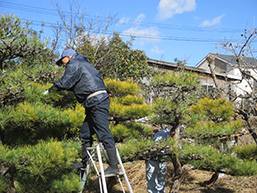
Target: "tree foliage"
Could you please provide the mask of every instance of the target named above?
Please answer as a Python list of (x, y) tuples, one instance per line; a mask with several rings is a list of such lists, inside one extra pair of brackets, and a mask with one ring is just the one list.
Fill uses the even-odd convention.
[(186, 117), (188, 110), (189, 106), (198, 102), (198, 96), (200, 92), (200, 82), (198, 81), (199, 75), (188, 72), (178, 72), (176, 73), (168, 73), (155, 76), (152, 80), (150, 84), (153, 91), (157, 97), (154, 103), (153, 107), (155, 116), (153, 117), (152, 121), (156, 123), (162, 125), (164, 124), (174, 127), (174, 129), (178, 128), (182, 124), (186, 123)]
[[(233, 148), (224, 148), (229, 140), (233, 138), (233, 135), (242, 129), (242, 123), (239, 117), (237, 117), (232, 104), (225, 99), (217, 99), (203, 98), (206, 94), (202, 90), (198, 81), (199, 77), (195, 74), (181, 71), (163, 75), (158, 75), (152, 79), (151, 85), (158, 95), (153, 106), (154, 114), (152, 121), (164, 128), (168, 127), (176, 129), (176, 133), (174, 138), (176, 142), (170, 148), (171, 153), (170, 156), (175, 169), (174, 181), (172, 185), (171, 192), (177, 192), (183, 178), (183, 172), (187, 172), (184, 167), (188, 164), (192, 165), (197, 168), (215, 172), (210, 181), (205, 181), (206, 184), (216, 182), (219, 172), (225, 172), (232, 175), (252, 175), (257, 173), (257, 166), (256, 162), (244, 158), (243, 162)], [(182, 124), (186, 127), (181, 136), (179, 128)]]
[[(79, 130), (86, 116), (84, 107), (76, 102), (73, 93), (67, 91), (57, 92), (52, 92), (48, 95), (42, 95), (42, 92), (52, 86), (52, 82), (60, 77), (62, 69), (60, 69), (55, 66), (46, 65), (17, 68), (9, 70), (2, 74), (1, 91), (0, 127), (1, 139), (1, 150), (5, 155), (0, 156), (1, 171), (0, 180), (5, 188), (9, 189), (16, 183), (15, 191), (28, 192), (40, 192), (44, 191), (57, 192), (68, 192), (79, 191), (79, 177), (75, 170), (71, 171), (68, 167), (70, 162), (80, 158), (80, 142), (76, 140), (79, 136)], [(135, 122), (135, 120), (149, 115), (151, 111), (151, 107), (145, 104), (144, 100), (140, 95), (140, 87), (135, 83), (108, 79), (105, 80), (108, 90), (112, 92), (110, 115), (110, 119), (111, 123), (110, 128), (116, 141), (119, 142), (125, 141), (132, 136), (135, 138), (148, 137), (152, 132), (152, 128)], [(7, 85), (13, 86), (9, 89), (16, 93), (10, 97), (10, 92), (6, 89)], [(69, 149), (69, 144), (77, 148)], [(98, 143), (98, 139), (94, 136), (95, 141)], [(48, 186), (41, 186), (47, 182)], [(63, 186), (67, 181), (71, 182)], [(72, 154), (68, 153), (72, 150)]]
[[(203, 98), (198, 75), (183, 71), (158, 75), (152, 78), (148, 88), (149, 92), (155, 93), (153, 106), (147, 105), (143, 96), (143, 92), (136, 81), (149, 74), (146, 56), (141, 50), (132, 50), (132, 41), (124, 43), (118, 34), (114, 32), (113, 37), (102, 36), (101, 41), (93, 37), (90, 30), (87, 34), (83, 25), (74, 25), (70, 34), (73, 38), (71, 42), (67, 42), (68, 47), (72, 47), (82, 54), (87, 55), (90, 61), (103, 75), (108, 91), (112, 96), (110, 100), (110, 129), (116, 142), (122, 142), (119, 151), (124, 162), (142, 159), (149, 159), (149, 154), (154, 156), (168, 155), (167, 160), (172, 162), (175, 168), (174, 183), (178, 189), (182, 178), (183, 169), (186, 164), (190, 164), (197, 168), (212, 171), (216, 174), (222, 171), (234, 175), (251, 175), (256, 174), (256, 147), (238, 148), (221, 150), (220, 146), (236, 132), (242, 128), (240, 121), (233, 110), (231, 103), (223, 99), (215, 100), (207, 98)], [(8, 52), (8, 57), (4, 59), (4, 67), (13, 67), (0, 72), (0, 134), (1, 138), (0, 151), (0, 191), (7, 190), (21, 192), (78, 192), (80, 187), (78, 172), (69, 169), (69, 164), (80, 157), (81, 143), (77, 140), (79, 129), (86, 115), (82, 106), (76, 102), (73, 94), (67, 91), (53, 92), (45, 96), (41, 93), (49, 88), (62, 74), (65, 69), (54, 66), (53, 62), (57, 56), (48, 48), (41, 48), (47, 44), (40, 42), (40, 35), (27, 28), (21, 26), (20, 19), (9, 16), (0, 18), (7, 21), (0, 24), (10, 25), (0, 32), (3, 40), (0, 46), (13, 45), (14, 52)], [(162, 128), (171, 127), (176, 128), (176, 138), (157, 144), (152, 141), (153, 128), (144, 123), (149, 119)], [(182, 123), (185, 127), (184, 135), (180, 136), (179, 127)], [(18, 45), (28, 46), (31, 52), (21, 49)], [(166, 154), (159, 154), (164, 150)], [(77, 37), (81, 41), (75, 41)], [(22, 54), (16, 54), (19, 50)], [(35, 55), (31, 53), (41, 53)], [(97, 138), (93, 136), (97, 143)]]
[(6, 15), (8, 16), (0, 15), (0, 43), (1, 41), (0, 48), (0, 68), (1, 70), (7, 67), (12, 67), (16, 65), (16, 62), (10, 62), (5, 63), (6, 60), (14, 59), (20, 57), (27, 57), (32, 56), (42, 51), (46, 45), (46, 44), (41, 41), (40, 38), (40, 34), (30, 28), (30, 22), (27, 22), (25, 26), (22, 26), (21, 21), (21, 19), (16, 16), (12, 15)]
[(75, 158), (79, 147), (75, 143), (69, 142), (61, 142), (54, 140), (48, 141), (41, 141), (34, 146), (30, 146), (26, 145), (14, 149), (8, 147), (4, 145), (0, 145), (1, 154), (0, 157), (1, 163), (4, 163), (4, 175), (1, 175), (1, 180), (3, 176), (7, 176), (6, 177), (1, 185), (7, 187), (2, 192), (6, 191), (15, 184), (14, 188), (15, 192), (62, 192), (71, 192), (76, 191), (77, 193), (80, 189), (80, 183), (78, 178), (72, 172), (69, 166)]
[(147, 57), (145, 53), (141, 50), (133, 50), (132, 45), (133, 37), (129, 42), (124, 42), (121, 38), (118, 33), (114, 32), (112, 37), (107, 36), (103, 39), (95, 40), (95, 42), (90, 41), (91, 37), (85, 36), (81, 44), (78, 45), (79, 52), (87, 56), (88, 56), (89, 60), (99, 71), (103, 77), (124, 80), (131, 79), (137, 82), (141, 78), (145, 77), (149, 72)]

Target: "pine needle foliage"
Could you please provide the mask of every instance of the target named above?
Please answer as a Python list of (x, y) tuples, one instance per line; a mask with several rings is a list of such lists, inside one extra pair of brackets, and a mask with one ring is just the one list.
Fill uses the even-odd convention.
[[(77, 144), (71, 141), (61, 142), (52, 139), (48, 141), (40, 141), (37, 145), (31, 146), (21, 146), (15, 149), (9, 148), (2, 145), (0, 146), (1, 152), (4, 152), (4, 154), (1, 153), (0, 157), (1, 163), (3, 161), (16, 171), (12, 177), (16, 184), (15, 188), (17, 192), (48, 192), (49, 190), (53, 190), (53, 192), (66, 192), (79, 191), (80, 183), (76, 173), (71, 170), (69, 166), (75, 158), (77, 154), (79, 148)], [(63, 187), (58, 186), (62, 183)], [(63, 186), (67, 189), (64, 191)]]
[(3, 124), (5, 134), (4, 139), (5, 143), (10, 145), (33, 144), (37, 143), (37, 140), (42, 139), (46, 139), (50, 137), (61, 138), (65, 135), (66, 128), (69, 123), (69, 119), (55, 109), (50, 106), (46, 106), (39, 102), (34, 104), (25, 102), (18, 104), (16, 108), (10, 110), (9, 114), (11, 114), (10, 119), (5, 121)]
[(235, 148), (235, 151), (237, 155), (240, 159), (255, 160), (257, 160), (257, 146), (255, 145), (247, 145), (243, 146), (239, 146)]
[(187, 126), (185, 130), (187, 137), (192, 137), (194, 141), (193, 145), (184, 144), (182, 147), (182, 152), (180, 153), (183, 163), (188, 163), (193, 164), (196, 168), (200, 168), (205, 170), (219, 172), (224, 172), (227, 174), (240, 176), (243, 175), (253, 175), (257, 174), (257, 165), (254, 159), (254, 149), (252, 146), (241, 148), (238, 147), (229, 149), (220, 148), (231, 136), (242, 129), (242, 123), (240, 119), (234, 119), (235, 115), (233, 108), (232, 103), (226, 101), (226, 99), (216, 99), (202, 98), (197, 105), (192, 105), (190, 108), (190, 115), (195, 118), (195, 121)]
[(149, 126), (143, 124), (130, 122), (131, 123), (125, 123), (116, 125), (110, 124), (110, 130), (113, 135), (116, 142), (123, 142), (123, 140), (127, 140), (132, 138), (137, 139), (147, 138), (152, 134), (152, 130), (154, 130)]
[(202, 138), (201, 137), (214, 136), (231, 135), (235, 133), (241, 129), (242, 128), (242, 124), (239, 120), (228, 122), (223, 122), (215, 123), (211, 121), (201, 121), (201, 120), (194, 124), (191, 125), (193, 126), (187, 129), (187, 134), (190, 136), (198, 137)]
[(188, 120), (189, 109), (188, 107), (193, 104), (197, 104), (199, 100), (200, 82), (197, 80), (200, 78), (197, 74), (189, 72), (176, 72), (170, 73), (161, 74), (154, 76), (150, 84), (151, 86), (151, 90), (155, 91), (156, 95), (154, 98), (153, 110), (155, 117), (154, 115), (151, 122), (161, 125), (165, 124), (177, 128), (181, 124), (185, 124)]
[(72, 128), (77, 129), (81, 127), (81, 125), (83, 122), (85, 118), (85, 111), (84, 107), (80, 104), (77, 103), (74, 110), (72, 109), (67, 109), (63, 111), (63, 115), (69, 119), (70, 125), (69, 124), (70, 128)]
[[(142, 159), (147, 160), (147, 158), (149, 159), (150, 152), (153, 150), (153, 152), (157, 151), (155, 149), (154, 151), (153, 148), (158, 149), (160, 149), (168, 147), (168, 146), (172, 148), (170, 149), (176, 148), (175, 145), (175, 141), (171, 139), (166, 141), (160, 142), (162, 143), (157, 143), (150, 139), (139, 139), (131, 138), (126, 141), (120, 146), (118, 147), (121, 157), (129, 157), (133, 159), (134, 160)], [(142, 157), (136, 156), (141, 153), (145, 156)]]
[(205, 116), (205, 117), (214, 122), (221, 122), (228, 121), (228, 119), (232, 117), (235, 113), (233, 109), (233, 106), (231, 102), (227, 102), (226, 99), (218, 99), (214, 100), (209, 98), (204, 98), (196, 105), (192, 105), (191, 107), (192, 111), (196, 114)]
[(134, 83), (129, 79), (126, 81), (121, 81), (114, 79), (106, 79), (105, 82), (107, 88), (110, 93), (111, 93), (112, 97), (119, 97), (129, 95), (136, 95), (140, 93), (139, 86), (135, 83)]
[(147, 116), (150, 114), (151, 107), (149, 105), (145, 104), (142, 105), (134, 104), (129, 105), (129, 106), (118, 103), (114, 103), (115, 99), (111, 102), (110, 107), (110, 115), (114, 117), (116, 118), (114, 119), (121, 119), (121, 120), (126, 118), (129, 119), (135, 119)]
[(230, 135), (234, 134), (242, 128), (242, 123), (240, 119), (234, 120), (235, 111), (234, 112), (232, 103), (226, 101), (226, 99), (216, 99), (202, 98), (197, 105), (193, 105), (190, 107), (191, 111), (190, 115), (192, 115), (195, 119), (194, 123), (189, 126), (187, 130), (187, 134), (191, 136), (203, 138), (210, 138), (213, 136), (219, 137), (223, 135)]
[[(110, 127), (112, 133), (114, 137), (117, 142), (122, 142), (126, 138), (132, 136), (136, 138), (143, 135), (144, 136), (150, 134), (149, 127), (141, 126), (132, 122), (143, 117), (151, 116), (152, 111), (152, 107), (145, 103), (145, 99), (140, 95), (140, 89), (137, 83), (130, 82), (130, 80), (126, 82), (117, 80), (109, 79), (105, 81), (107, 86), (108, 91), (112, 94), (110, 101), (110, 107), (109, 116), (112, 121), (112, 125)], [(147, 129), (141, 129), (143, 128), (149, 128)]]

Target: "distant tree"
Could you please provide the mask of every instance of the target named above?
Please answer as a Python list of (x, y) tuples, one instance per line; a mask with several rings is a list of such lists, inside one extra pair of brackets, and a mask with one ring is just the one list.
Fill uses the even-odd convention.
[[(18, 58), (22, 58), (32, 56), (42, 51), (46, 45), (40, 39), (40, 33), (35, 31), (30, 28), (30, 22), (27, 22), (26, 25), (22, 26), (21, 19), (16, 16), (12, 15), (0, 15), (0, 69), (2, 70), (8, 67), (12, 67), (16, 65), (16, 62), (11, 62), (9, 60)], [(8, 62), (4, 62), (8, 60)]]
[[(257, 71), (257, 67), (256, 69), (257, 61), (256, 50), (255, 46), (255, 42), (257, 35), (257, 30), (255, 27), (253, 30), (245, 29), (244, 33), (241, 36), (242, 40), (234, 44), (232, 41), (225, 41), (218, 43), (221, 45), (221, 49), (225, 51), (226, 53), (229, 52), (234, 56), (235, 62), (232, 68), (238, 71), (239, 77), (241, 77), (241, 80), (235, 83), (231, 83), (230, 89), (226, 92), (225, 92), (216, 85), (217, 91), (218, 89), (220, 93), (216, 96), (218, 97), (222, 95), (227, 97), (231, 101), (233, 102), (236, 112), (240, 114), (245, 122), (246, 126), (257, 145), (257, 137), (255, 127), (252, 120), (256, 119), (256, 110), (257, 98), (256, 91), (257, 77), (256, 79)], [(209, 65), (215, 84), (217, 85), (216, 82), (215, 70), (212, 63), (215, 57), (218, 56), (218, 52), (213, 58), (208, 58)], [(237, 86), (243, 82), (247, 83), (246, 84), (245, 88), (241, 88), (240, 93), (237, 92), (233, 89), (239, 87)]]
[(61, 23), (56, 28), (56, 34), (58, 34), (58, 41), (64, 41), (65, 47), (74, 49), (79, 53), (87, 56), (91, 64), (95, 66), (100, 73), (105, 78), (110, 78), (124, 80), (129, 78), (135, 82), (149, 74), (148, 64), (146, 55), (142, 50), (132, 49), (132, 43), (134, 39), (133, 37), (127, 42), (123, 41), (117, 32), (113, 32), (112, 36), (108, 31), (109, 27), (117, 22), (116, 18), (117, 14), (111, 14), (105, 17), (98, 17), (87, 19), (89, 18), (84, 16), (88, 14), (83, 11), (79, 1), (70, 1), (70, 12), (64, 12), (59, 4), (55, 2), (52, 3), (55, 7), (61, 19)]
[(84, 11), (86, 8), (81, 7), (80, 1), (74, 0), (69, 0), (69, 12), (63, 10), (60, 4), (57, 1), (53, 0), (51, 2), (55, 8), (59, 15), (61, 21), (57, 26), (56, 24), (55, 30), (56, 40), (63, 41), (61, 44), (65, 43), (65, 47), (70, 48), (76, 49), (81, 42), (84, 42), (83, 38), (86, 36), (88, 37), (90, 42), (97, 42), (94, 40), (99, 40), (96, 46), (101, 46), (101, 43), (104, 41), (108, 28), (116, 22), (115, 18), (118, 14), (110, 14), (105, 17), (88, 17), (88, 13)]
[(100, 40), (95, 42), (90, 41), (86, 36), (78, 47), (78, 50), (84, 55), (88, 56), (89, 60), (99, 71), (103, 77), (124, 80), (131, 79), (129, 80), (137, 81), (146, 76), (150, 74), (150, 70), (148, 67), (147, 57), (145, 53), (141, 50), (133, 50), (132, 45), (133, 37), (129, 42), (124, 42), (121, 38), (118, 33), (114, 32), (112, 37), (106, 37), (105, 41)]

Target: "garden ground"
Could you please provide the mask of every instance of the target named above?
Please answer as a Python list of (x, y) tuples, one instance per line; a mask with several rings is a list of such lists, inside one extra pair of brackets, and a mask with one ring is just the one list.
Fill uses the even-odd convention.
[[(241, 177), (237, 177), (224, 174), (221, 174), (218, 179), (213, 185), (209, 186), (203, 186), (202, 183), (203, 182), (210, 179), (213, 173), (212, 172), (199, 170), (190, 170), (185, 176), (180, 188), (180, 193), (257, 193), (257, 175), (253, 176)], [(147, 193), (147, 187), (145, 179), (145, 161), (137, 161), (132, 163), (125, 163), (124, 165), (129, 181), (134, 193)], [(91, 168), (90, 173), (91, 177), (87, 180), (87, 184), (85, 186), (84, 193), (100, 193), (99, 182), (96, 174)], [(166, 183), (167, 187), (165, 189), (167, 193), (169, 193), (170, 187), (172, 182), (173, 168), (172, 162), (167, 164)], [(115, 185), (107, 192), (114, 193), (123, 193), (120, 185), (117, 180), (109, 177), (109, 184), (115, 183)], [(254, 144), (254, 142), (250, 135), (246, 135), (239, 138), (238, 143), (240, 145)], [(126, 192), (128, 192), (126, 185), (125, 180), (123, 180), (123, 184), (125, 187)]]
[[(257, 175), (253, 176), (243, 177), (236, 177), (224, 174), (221, 174), (218, 179), (213, 185), (209, 186), (203, 186), (202, 183), (203, 182), (210, 179), (212, 175), (212, 172), (197, 170), (190, 170), (185, 176), (179, 191), (181, 193), (257, 193)], [(147, 193), (147, 188), (145, 178), (145, 161), (138, 161), (133, 163), (125, 163), (124, 166), (132, 188), (134, 193)], [(91, 171), (91, 177), (88, 181), (83, 192), (86, 193), (98, 193), (100, 192), (98, 179), (95, 173)], [(173, 172), (173, 167), (171, 163), (168, 163), (167, 167), (166, 182), (167, 186), (165, 189), (167, 193), (169, 192), (172, 181), (171, 179)], [(117, 182), (108, 192), (115, 193), (122, 193), (121, 185)], [(128, 192), (126, 185), (125, 180), (123, 180), (123, 184), (125, 187), (125, 191)], [(109, 182), (115, 180), (117, 179), (112, 179), (108, 178)]]

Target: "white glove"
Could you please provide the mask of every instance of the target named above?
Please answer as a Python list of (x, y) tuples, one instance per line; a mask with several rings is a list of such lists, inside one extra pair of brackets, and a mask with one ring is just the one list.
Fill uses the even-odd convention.
[(49, 90), (47, 90), (41, 93), (44, 95), (45, 95), (49, 94)]

